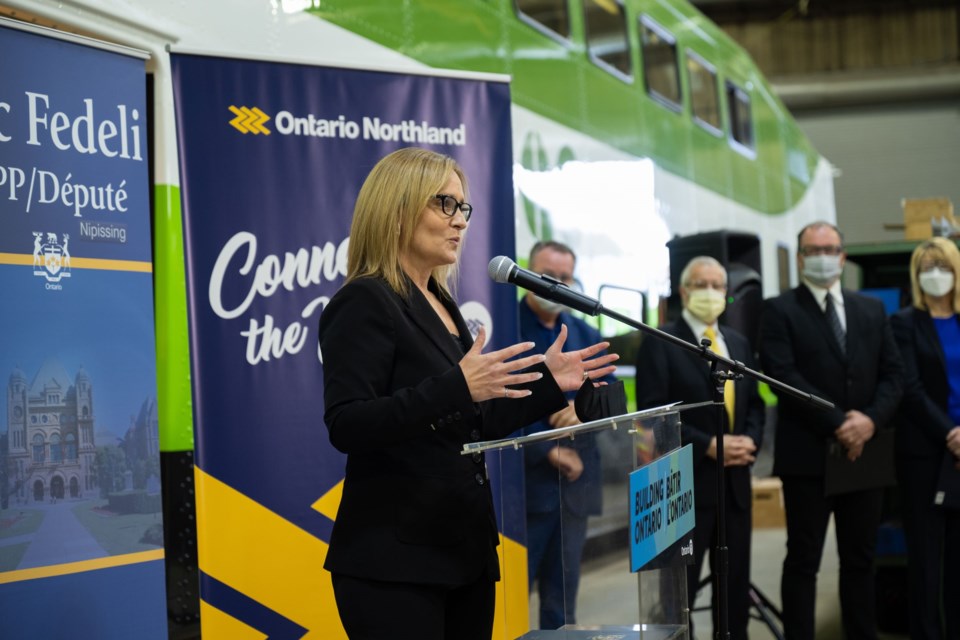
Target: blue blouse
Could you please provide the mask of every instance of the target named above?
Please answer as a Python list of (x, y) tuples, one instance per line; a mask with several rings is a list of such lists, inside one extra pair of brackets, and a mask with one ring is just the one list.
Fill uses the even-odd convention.
[(932, 318), (934, 323), (945, 358), (947, 374), (950, 391), (948, 402), (948, 414), (955, 424), (960, 424), (960, 326), (955, 315), (948, 318)]

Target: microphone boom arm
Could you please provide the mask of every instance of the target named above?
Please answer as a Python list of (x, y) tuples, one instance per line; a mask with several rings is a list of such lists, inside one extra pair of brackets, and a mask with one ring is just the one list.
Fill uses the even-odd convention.
[(734, 376), (746, 375), (756, 380), (764, 382), (773, 388), (787, 393), (807, 403), (822, 409), (832, 409), (836, 406), (827, 400), (800, 390), (747, 367), (743, 363), (720, 355), (708, 348), (708, 342), (699, 346), (613, 311), (605, 309), (599, 301), (574, 290), (554, 278), (522, 269), (507, 256), (497, 256), (488, 263), (488, 275), (497, 283), (511, 283), (537, 295), (593, 316), (602, 314), (655, 337), (697, 354), (711, 365), (711, 370), (717, 372), (723, 364), (723, 371)]
[(730, 373), (746, 375), (756, 380), (766, 383), (771, 387), (787, 393), (807, 403), (822, 409), (834, 409), (835, 405), (831, 402), (813, 394), (798, 389), (745, 366), (742, 362), (725, 357), (711, 350), (705, 345), (695, 345), (682, 339), (603, 307), (597, 302), (597, 312), (590, 315), (604, 315), (660, 339), (697, 354), (711, 364), (716, 363)]
[(712, 371), (716, 372), (722, 364), (726, 371), (734, 376), (746, 375), (822, 409), (836, 409), (833, 403), (779, 381), (747, 367), (742, 363), (723, 356), (709, 349), (707, 344), (696, 345), (619, 313), (603, 308), (599, 301), (572, 289), (555, 278), (523, 269), (507, 256), (496, 256), (486, 268), (493, 282), (511, 283), (535, 294), (592, 316), (604, 315), (643, 332), (697, 354), (709, 363)]

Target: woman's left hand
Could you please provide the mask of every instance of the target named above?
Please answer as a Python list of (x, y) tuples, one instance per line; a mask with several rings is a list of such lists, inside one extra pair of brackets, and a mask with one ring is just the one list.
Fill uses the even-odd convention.
[(563, 352), (562, 348), (567, 338), (567, 330), (566, 325), (562, 325), (558, 337), (546, 352), (546, 358), (545, 363), (561, 390), (566, 391), (573, 391), (578, 389), (586, 379), (598, 379), (612, 373), (616, 367), (610, 364), (620, 358), (618, 354), (607, 354), (593, 359), (589, 359), (609, 347), (609, 342), (601, 342), (579, 350), (567, 352)]

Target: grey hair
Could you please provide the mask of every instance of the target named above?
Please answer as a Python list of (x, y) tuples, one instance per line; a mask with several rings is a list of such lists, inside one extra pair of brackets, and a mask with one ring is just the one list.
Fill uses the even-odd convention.
[(717, 260), (710, 256), (703, 255), (692, 258), (686, 265), (682, 271), (680, 277), (680, 286), (686, 287), (688, 281), (691, 273), (695, 267), (702, 266), (713, 266), (718, 268), (724, 273), (724, 285), (727, 281), (727, 272), (723, 265)]

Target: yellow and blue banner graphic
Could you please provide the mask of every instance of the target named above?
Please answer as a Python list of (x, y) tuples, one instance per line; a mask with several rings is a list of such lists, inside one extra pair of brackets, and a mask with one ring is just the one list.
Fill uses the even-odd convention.
[[(324, 307), (344, 281), (352, 211), (362, 181), (380, 158), (401, 147), (420, 145), (455, 157), (469, 176), (471, 201), (476, 209), (462, 259), (458, 298), (466, 321), (475, 330), (484, 324), (497, 349), (517, 341), (515, 290), (491, 283), (485, 267), (492, 256), (514, 254), (514, 237), (509, 85), (498, 80), (417, 75), (175, 53), (171, 55), (182, 189), (196, 450), (199, 560), (201, 573), (202, 631), (205, 638), (344, 638), (324, 561), (342, 490), (346, 458), (331, 446), (323, 420), (323, 370), (316, 329)], [(518, 511), (509, 518), (499, 512), (504, 538), (523, 541), (522, 493), (496, 502)], [(522, 492), (522, 462), (516, 453), (492, 464), (491, 475)], [(499, 609), (501, 624), (525, 631), (527, 619), (525, 570), (517, 607)], [(510, 566), (522, 566), (516, 542), (508, 545)]]
[(151, 639), (167, 638), (161, 505), (146, 122), (145, 55), (6, 21), (0, 23), (0, 58), (3, 68), (0, 102), (0, 378), (5, 388), (0, 393), (0, 636), (6, 640), (45, 638)]

